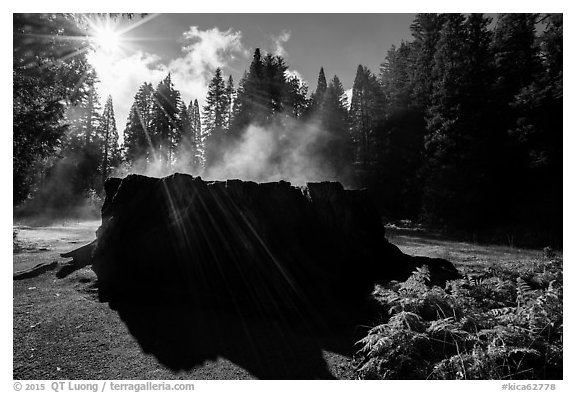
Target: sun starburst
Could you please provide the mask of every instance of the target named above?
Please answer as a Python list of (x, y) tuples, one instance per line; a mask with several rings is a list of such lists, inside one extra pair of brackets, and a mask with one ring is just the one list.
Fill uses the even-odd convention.
[(99, 23), (93, 23), (91, 27), (91, 39), (95, 50), (105, 52), (109, 54), (113, 54), (121, 51), (124, 41), (123, 32), (119, 30), (117, 25), (109, 20), (106, 20)]

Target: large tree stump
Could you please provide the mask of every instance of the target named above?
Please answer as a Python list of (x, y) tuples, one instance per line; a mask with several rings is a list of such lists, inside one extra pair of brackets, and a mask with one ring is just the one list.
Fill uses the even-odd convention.
[(418, 266), (429, 265), (433, 281), (439, 283), (458, 276), (456, 269), (447, 261), (405, 255), (385, 239), (380, 217), (364, 190), (346, 190), (337, 182), (310, 183), (305, 187), (295, 187), (286, 182), (260, 184), (236, 180), (221, 182), (207, 182), (198, 177), (181, 174), (176, 174), (160, 179), (130, 174), (124, 179), (112, 178), (105, 183), (106, 197), (102, 210), (102, 225), (97, 232), (97, 241), (71, 256), (76, 256), (78, 267), (91, 263), (98, 277), (100, 299), (111, 303), (135, 300), (170, 299), (188, 299), (203, 307), (239, 308), (254, 312), (289, 310), (309, 311), (353, 308), (364, 300), (376, 282), (405, 278)]

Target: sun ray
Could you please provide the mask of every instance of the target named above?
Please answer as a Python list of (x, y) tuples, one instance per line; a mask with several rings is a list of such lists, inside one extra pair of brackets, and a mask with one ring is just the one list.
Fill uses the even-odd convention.
[(124, 28), (119, 31), (119, 34), (124, 34), (154, 19), (159, 16), (161, 15), (157, 13), (155, 14), (148, 15), (144, 17), (136, 22), (131, 24)]

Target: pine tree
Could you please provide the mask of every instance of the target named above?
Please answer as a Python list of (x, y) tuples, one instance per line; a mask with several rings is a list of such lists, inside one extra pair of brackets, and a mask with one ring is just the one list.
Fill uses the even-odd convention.
[(93, 86), (88, 93), (87, 97), (75, 106), (69, 108), (66, 112), (65, 118), (69, 126), (63, 142), (62, 156), (64, 157), (64, 161), (73, 165), (75, 169), (71, 179), (73, 179), (73, 193), (77, 195), (83, 194), (91, 189), (94, 190), (99, 188), (101, 174), (99, 169), (101, 165), (101, 155), (98, 134), (101, 118), (100, 110), (101, 110), (99, 97)]
[(323, 67), (321, 67), (318, 78), (316, 91), (314, 93), (311, 98), (311, 102), (312, 110), (318, 110), (322, 105), (324, 100), (324, 96), (327, 89), (327, 84), (325, 75)]
[(151, 122), (154, 90), (151, 83), (144, 83), (139, 89), (135, 96), (124, 132), (124, 157), (127, 163), (134, 166), (137, 162), (144, 163), (151, 158), (150, 156), (152, 148), (151, 135)]
[[(527, 60), (509, 66), (524, 67), (533, 71), (533, 80), (510, 79), (510, 86), (515, 81), (521, 90), (511, 99), (510, 107), (514, 116), (512, 126), (509, 133), (514, 144), (515, 164), (522, 163), (521, 167), (515, 168), (515, 177), (510, 183), (509, 195), (523, 202), (514, 204), (516, 210), (531, 211), (530, 221), (524, 217), (523, 224), (528, 225), (531, 220), (536, 220), (542, 232), (550, 234), (558, 238), (562, 236), (563, 166), (563, 74), (562, 65), (563, 23), (561, 14), (547, 14), (539, 18), (545, 23), (543, 33), (534, 41), (535, 47), (527, 44), (530, 42), (532, 17), (528, 18), (528, 27), (524, 24), (519, 16), (508, 16), (501, 19), (515, 20), (514, 26), (507, 29), (512, 36), (525, 36), (524, 55), (518, 56)], [(531, 49), (537, 49), (531, 66), (528, 61), (530, 57), (526, 54)]]
[(256, 48), (249, 69), (240, 82), (237, 94), (238, 105), (237, 106), (232, 129), (234, 135), (239, 136), (246, 127), (251, 123), (255, 123), (260, 122), (262, 117), (260, 114), (261, 110), (267, 106), (267, 95), (264, 88), (264, 66), (259, 48)]
[(398, 49), (393, 45), (387, 54), (385, 61), (381, 64), (380, 71), (380, 81), (384, 92), (387, 111), (391, 112), (396, 108), (405, 108), (413, 105), (410, 98), (413, 96), (410, 70), (413, 64), (412, 60), (414, 56), (414, 46), (403, 41)]
[(488, 120), (494, 108), (490, 105), (491, 95), (489, 79), (490, 75), (488, 54), (490, 35), (487, 29), (489, 21), (480, 14), (472, 14), (466, 18), (460, 14), (450, 14), (446, 18), (437, 47), (433, 71), (434, 91), (428, 111), (425, 147), (428, 160), (426, 172), (426, 185), (424, 197), (424, 210), (429, 222), (443, 223), (454, 228), (478, 228), (492, 219), (490, 209), (494, 210), (497, 202), (488, 190), (493, 189), (496, 173), (503, 163), (501, 154), (497, 153), (502, 141), (496, 133), (492, 132), (493, 127)]
[(261, 90), (258, 94), (264, 98), (263, 104), (259, 109), (257, 114), (258, 122), (262, 124), (268, 124), (273, 120), (275, 116), (283, 112), (286, 106), (286, 75), (287, 67), (283, 58), (279, 56), (274, 56), (269, 53), (265, 57), (263, 62), (264, 68), (264, 74), (261, 83)]
[(352, 158), (353, 146), (349, 131), (349, 123), (347, 99), (344, 89), (338, 77), (334, 76), (329, 85), (324, 91), (320, 90), (320, 94), (315, 95), (317, 98), (322, 97), (322, 101), (318, 111), (321, 123), (321, 127), (326, 131), (326, 137), (321, 141), (322, 145), (320, 153), (326, 166), (326, 172), (331, 174), (332, 179), (342, 181), (348, 182), (352, 167)]
[(373, 148), (376, 141), (374, 132), (377, 125), (382, 119), (384, 115), (383, 110), (383, 101), (384, 97), (379, 83), (377, 79), (366, 66), (359, 65), (353, 85), (353, 89), (351, 103), (349, 113), (351, 125), (351, 134), (355, 148), (354, 160), (359, 179), (365, 179), (377, 157), (378, 151)]
[(101, 165), (102, 185), (110, 174), (113, 168), (118, 167), (121, 162), (121, 156), (118, 141), (118, 134), (115, 121), (112, 97), (108, 96), (103, 112), (98, 132), (98, 137), (100, 141), (102, 158)]
[(225, 127), (227, 131), (229, 131), (233, 120), (234, 109), (234, 105), (236, 96), (236, 92), (234, 88), (233, 77), (230, 75), (226, 87), (227, 107), (226, 122)]
[(495, 28), (492, 49), (494, 55), (496, 71), (498, 76), (495, 88), (502, 103), (510, 103), (514, 96), (524, 87), (528, 86), (534, 79), (534, 75), (538, 71), (537, 67), (536, 22), (538, 14), (502, 14), (498, 17)]
[(81, 149), (87, 146), (94, 140), (100, 121), (100, 112), (101, 108), (98, 94), (93, 86), (89, 90), (87, 97), (76, 105), (71, 107), (66, 111), (65, 118), (68, 125), (68, 131), (64, 143), (65, 150), (69, 152)]
[(323, 96), (327, 89), (327, 85), (326, 78), (325, 76), (323, 67), (321, 67), (320, 70), (318, 78), (317, 86), (315, 94), (316, 94), (317, 98), (321, 101)]
[(251, 120), (253, 102), (250, 100), (248, 92), (246, 91), (248, 82), (248, 72), (245, 71), (239, 82), (236, 92), (236, 99), (234, 100), (232, 112), (233, 112), (232, 121), (229, 130), (229, 135), (232, 140), (237, 140)]
[(152, 109), (151, 128), (152, 141), (157, 158), (165, 167), (170, 167), (173, 159), (173, 153), (176, 147), (175, 141), (179, 139), (178, 135), (180, 128), (178, 115), (181, 104), (180, 92), (174, 89), (171, 79), (171, 75), (169, 73), (166, 78), (159, 83), (153, 95), (154, 100)]
[(440, 32), (447, 14), (425, 14), (417, 14), (415, 19), (410, 27), (414, 40), (411, 45), (415, 49), (411, 52), (414, 56), (409, 67), (413, 105), (424, 109), (428, 104), (434, 90), (432, 74), (435, 61), (436, 46), (440, 36)]
[(199, 172), (204, 166), (204, 138), (202, 130), (200, 113), (199, 106), (197, 99), (195, 99), (194, 102), (189, 104), (188, 111), (191, 117), (192, 127), (192, 141), (195, 151), (196, 156), (194, 158), (193, 165)]
[[(418, 219), (421, 212), (421, 198), (422, 190), (421, 171), (424, 160), (424, 136), (426, 132), (425, 109), (415, 102), (412, 79), (416, 60), (418, 56), (414, 53), (417, 49), (413, 42), (402, 42), (398, 48), (392, 46), (380, 68), (380, 81), (384, 94), (384, 105), (385, 119), (380, 123), (375, 131), (378, 143), (377, 147), (380, 152), (371, 184), (372, 189), (377, 193), (382, 204), (383, 213), (391, 220), (400, 219)], [(422, 98), (420, 102), (428, 102), (428, 98)]]
[(183, 103), (180, 108), (179, 118), (180, 124), (180, 131), (177, 135), (178, 139), (175, 140), (176, 148), (175, 160), (178, 165), (179, 170), (181, 170), (192, 173), (198, 173), (199, 169), (198, 157), (199, 155), (197, 148), (193, 116), (194, 118), (194, 109), (193, 104), (191, 101), (187, 108)]
[(260, 50), (256, 49), (249, 70), (240, 81), (237, 92), (236, 103), (233, 110), (234, 116), (230, 132), (233, 137), (237, 139), (249, 124), (265, 126), (278, 119), (278, 115), (293, 111), (297, 100), (295, 96), (289, 94), (290, 91), (297, 92), (289, 86), (286, 75), (287, 67), (283, 58), (269, 54), (262, 58)]
[(208, 87), (208, 91), (206, 99), (206, 103), (203, 109), (203, 115), (202, 119), (204, 127), (205, 141), (205, 165), (209, 168), (221, 159), (220, 155), (224, 148), (225, 140), (226, 122), (228, 110), (228, 97), (226, 93), (226, 86), (220, 68), (217, 68), (213, 77)]
[(13, 13), (13, 100), (12, 120), (13, 124), (12, 141), (13, 203), (19, 203), (29, 197), (39, 183), (47, 174), (47, 164), (54, 161), (66, 136), (67, 127), (64, 118), (67, 106), (74, 105), (87, 96), (94, 82), (93, 71), (87, 59), (84, 39), (63, 39), (81, 34), (76, 21), (70, 14), (36, 13)]
[(286, 87), (287, 91), (285, 95), (286, 99), (286, 108), (288, 108), (287, 115), (294, 118), (301, 118), (307, 110), (309, 104), (307, 98), (308, 86), (304, 83), (295, 75), (287, 77), (286, 82)]

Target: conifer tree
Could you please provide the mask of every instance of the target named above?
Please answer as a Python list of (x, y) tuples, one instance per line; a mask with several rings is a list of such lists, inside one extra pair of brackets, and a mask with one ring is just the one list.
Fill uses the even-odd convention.
[(225, 127), (227, 131), (229, 131), (232, 123), (234, 111), (234, 105), (236, 96), (236, 92), (234, 86), (232, 75), (230, 75), (227, 82), (226, 87), (227, 107), (226, 122)]
[(249, 124), (264, 126), (271, 123), (277, 116), (294, 110), (294, 105), (301, 105), (298, 98), (291, 94), (302, 92), (299, 87), (295, 89), (295, 84), (291, 89), (286, 75), (287, 67), (283, 58), (269, 54), (262, 58), (260, 50), (256, 49), (249, 70), (240, 81), (238, 88), (236, 102), (233, 109), (234, 117), (231, 128), (231, 133), (234, 138), (238, 138)]
[(274, 56), (269, 53), (265, 56), (263, 63), (264, 67), (264, 73), (263, 78), (260, 82), (261, 88), (259, 95), (264, 97), (263, 104), (259, 109), (257, 117), (262, 124), (269, 124), (276, 115), (282, 113), (286, 106), (286, 75), (287, 67), (283, 58), (279, 56)]
[[(512, 15), (506, 14), (500, 18), (497, 28), (498, 40), (497, 62), (500, 77), (497, 85), (498, 91), (512, 100), (508, 107), (513, 114), (509, 118), (508, 133), (512, 139), (515, 155), (509, 154), (515, 160), (507, 168), (514, 171), (512, 180), (508, 182), (508, 193), (516, 202), (514, 211), (531, 211), (531, 220), (536, 220), (542, 232), (558, 236), (562, 234), (563, 168), (563, 108), (562, 31), (563, 27), (562, 14), (551, 14), (539, 15), (543, 30), (540, 36), (534, 37), (534, 29), (532, 24), (537, 18), (534, 14)], [(509, 46), (510, 53), (506, 53), (504, 45), (514, 38), (516, 46)], [(516, 72), (532, 73), (532, 78), (513, 74)], [(517, 64), (510, 61), (515, 54), (518, 58)], [(530, 220), (524, 217), (522, 224), (529, 225)], [(510, 98), (516, 88), (521, 89)], [(502, 68), (509, 68), (506, 72)]]
[(413, 105), (424, 109), (428, 104), (434, 90), (432, 74), (435, 61), (436, 46), (447, 14), (422, 13), (424, 14), (417, 14), (410, 28), (414, 40), (412, 43), (414, 50), (411, 52), (414, 56), (411, 62), (410, 75), (412, 98)]
[(320, 70), (317, 83), (317, 87), (311, 98), (311, 111), (313, 112), (319, 110), (322, 105), (324, 100), (324, 96), (327, 89), (327, 84), (325, 75), (323, 67), (321, 67)]
[(79, 195), (86, 192), (91, 189), (94, 190), (99, 188), (100, 178), (101, 155), (98, 134), (101, 118), (101, 108), (98, 94), (92, 85), (89, 91), (86, 98), (66, 111), (65, 119), (69, 125), (66, 135), (63, 141), (62, 155), (65, 157), (64, 161), (71, 163), (76, 167), (72, 176), (74, 193)]
[(331, 174), (332, 178), (336, 180), (348, 182), (352, 165), (352, 158), (353, 146), (349, 131), (349, 123), (347, 99), (344, 89), (338, 77), (335, 75), (325, 90), (315, 97), (322, 97), (322, 101), (319, 109), (319, 116), (321, 120), (321, 126), (326, 131), (326, 136), (322, 142), (322, 156), (327, 168), (327, 172)]
[(150, 156), (152, 148), (151, 135), (151, 122), (154, 90), (151, 83), (144, 83), (139, 89), (135, 96), (134, 101), (130, 110), (124, 134), (124, 158), (128, 164), (133, 165), (139, 161), (143, 163), (150, 159), (149, 154)]
[(180, 132), (176, 135), (177, 139), (174, 140), (176, 147), (175, 160), (178, 165), (179, 170), (183, 170), (192, 173), (197, 173), (199, 169), (199, 166), (196, 161), (198, 156), (193, 120), (193, 105), (191, 101), (188, 108), (182, 102), (179, 112), (179, 116)]
[(101, 108), (98, 94), (92, 85), (85, 99), (81, 101), (75, 106), (68, 108), (65, 115), (65, 119), (68, 125), (68, 131), (64, 143), (66, 151), (75, 151), (83, 148), (87, 146), (94, 140), (100, 121), (100, 114)]
[(208, 91), (203, 111), (202, 121), (203, 121), (205, 140), (205, 163), (206, 167), (210, 167), (220, 160), (220, 155), (224, 148), (225, 140), (226, 122), (228, 111), (228, 98), (225, 83), (222, 74), (221, 69), (217, 68), (214, 75), (208, 87)]
[(200, 113), (199, 106), (197, 99), (195, 99), (193, 103), (190, 103), (188, 110), (191, 118), (192, 126), (192, 142), (195, 149), (196, 155), (193, 162), (193, 166), (199, 171), (203, 168), (204, 164), (204, 138), (202, 130)]
[(396, 108), (405, 108), (413, 105), (411, 97), (413, 95), (412, 91), (411, 76), (412, 59), (414, 56), (414, 46), (406, 42), (402, 42), (398, 49), (393, 45), (387, 53), (385, 60), (381, 65), (379, 75), (385, 97), (385, 104), (388, 112), (392, 112)]
[(378, 151), (374, 149), (375, 141), (375, 128), (384, 115), (382, 110), (383, 104), (383, 93), (380, 85), (375, 75), (365, 66), (359, 65), (354, 82), (351, 103), (349, 113), (351, 125), (351, 134), (355, 148), (354, 160), (356, 168), (361, 178), (366, 176), (377, 157)]
[(250, 123), (251, 119), (252, 108), (253, 102), (250, 100), (248, 92), (246, 91), (248, 82), (248, 72), (245, 71), (238, 84), (236, 92), (236, 99), (234, 100), (232, 112), (233, 114), (229, 130), (229, 136), (231, 140), (237, 140), (240, 136), (246, 126)]
[(304, 83), (295, 75), (291, 76), (288, 76), (286, 80), (286, 101), (287, 115), (296, 118), (302, 117), (308, 109), (309, 103), (307, 98), (308, 86)]
[(169, 73), (166, 78), (159, 83), (153, 95), (154, 100), (152, 109), (151, 128), (152, 143), (158, 159), (165, 167), (169, 167), (172, 163), (173, 155), (175, 148), (175, 141), (179, 139), (178, 134), (180, 129), (179, 118), (179, 110), (181, 103), (180, 92), (174, 89), (171, 79), (171, 75)]
[(116, 168), (121, 162), (121, 156), (118, 141), (118, 134), (115, 120), (112, 97), (108, 96), (103, 112), (98, 132), (98, 138), (100, 139), (102, 160), (101, 163), (102, 185), (113, 169)]
[(66, 137), (67, 126), (64, 118), (67, 107), (76, 104), (87, 96), (94, 83), (94, 74), (86, 55), (86, 42), (81, 39), (65, 39), (71, 36), (78, 37), (82, 32), (72, 14), (36, 13), (13, 13), (13, 73), (12, 118), (13, 126), (12, 137), (13, 203), (17, 204), (30, 196), (40, 181), (47, 176), (48, 164), (55, 160)]
[[(429, 221), (437, 223), (445, 222), (454, 227), (478, 228), (491, 218), (488, 206), (494, 206), (491, 195), (485, 191), (493, 188), (489, 181), (495, 181), (497, 172), (504, 163), (497, 152), (502, 142), (488, 121), (492, 108), (490, 104), (491, 92), (487, 89), (490, 73), (487, 53), (491, 39), (487, 29), (489, 21), (481, 15), (475, 14), (465, 17), (460, 14), (449, 14), (446, 18), (437, 47), (433, 72), (434, 90), (427, 116), (427, 134), (425, 140), (427, 162), (424, 200), (424, 211)], [(468, 208), (475, 205), (475, 209)]]
[(508, 103), (512, 101), (513, 97), (524, 87), (528, 86), (533, 79), (537, 69), (536, 25), (537, 14), (502, 14), (498, 17), (494, 31), (494, 38), (492, 46), (496, 71), (498, 75), (495, 86), (501, 102)]
[(315, 95), (316, 94), (317, 95), (319, 100), (321, 100), (323, 96), (327, 89), (327, 85), (326, 78), (325, 76), (323, 67), (321, 67), (319, 73), (316, 91)]

